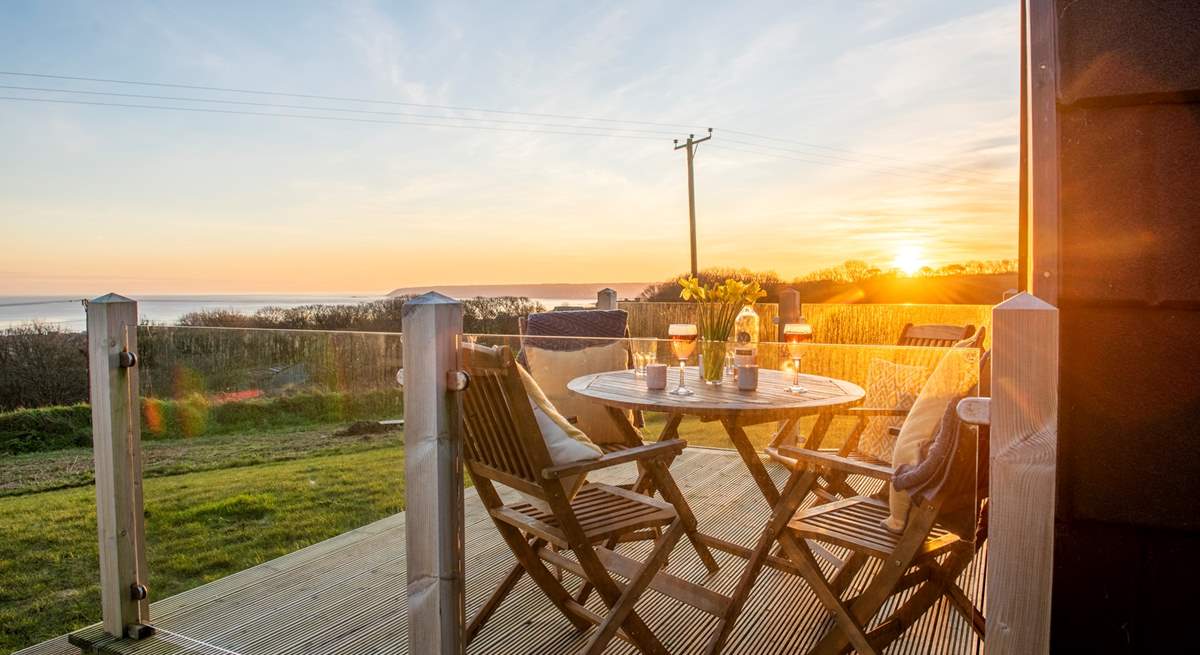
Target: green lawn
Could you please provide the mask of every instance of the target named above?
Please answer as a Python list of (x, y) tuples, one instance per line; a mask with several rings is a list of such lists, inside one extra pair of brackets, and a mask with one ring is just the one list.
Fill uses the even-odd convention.
[[(309, 457), (349, 453), (403, 444), (402, 432), (398, 430), (384, 433), (356, 435), (338, 434), (339, 425), (317, 426), (300, 429), (280, 429), (231, 435), (218, 435), (142, 441), (143, 477), (158, 477), (190, 472), (256, 465), (269, 462), (302, 459)], [(93, 480), (93, 453), (90, 447), (0, 456), (0, 496), (10, 496), (92, 484)]]
[[(147, 479), (145, 483), (146, 529), (152, 598), (164, 598), (366, 524), (404, 509), (404, 454), (401, 446), (387, 446), (363, 452), (310, 457), (305, 459)], [(94, 488), (87, 486), (0, 499), (0, 626), (0, 653), (18, 649), (99, 620), (99, 607)]]

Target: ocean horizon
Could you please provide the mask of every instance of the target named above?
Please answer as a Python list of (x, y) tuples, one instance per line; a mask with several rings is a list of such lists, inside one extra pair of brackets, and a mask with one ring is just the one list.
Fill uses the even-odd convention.
[[(328, 305), (355, 304), (384, 299), (387, 295), (276, 294), (149, 294), (129, 296), (139, 303), (140, 320), (171, 325), (188, 313), (209, 309), (225, 309), (249, 315), (265, 307), (292, 307), (314, 304)], [(34, 322), (58, 325), (70, 330), (84, 330), (86, 317), (81, 297), (61, 295), (30, 295), (26, 296), (0, 296), (0, 329)], [(562, 305), (590, 305), (595, 303), (595, 296), (588, 298), (529, 298), (549, 308)]]

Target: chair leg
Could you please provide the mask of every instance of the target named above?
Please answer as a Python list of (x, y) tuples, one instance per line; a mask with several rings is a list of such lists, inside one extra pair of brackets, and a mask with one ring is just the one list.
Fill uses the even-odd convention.
[[(819, 565), (804, 540), (798, 539), (785, 531), (779, 538), (789, 558), (800, 568), (801, 573), (818, 599), (834, 617), (840, 630), (832, 629), (811, 653), (839, 654), (848, 642), (862, 655), (877, 655), (878, 651), (871, 646), (863, 627), (863, 619), (858, 618), (850, 607), (845, 605), (820, 571)], [(882, 575), (876, 575), (876, 581)]]
[(805, 470), (792, 471), (784, 487), (780, 500), (776, 505), (769, 521), (763, 529), (731, 595), (729, 604), (725, 613), (721, 618), (705, 649), (706, 655), (717, 655), (735, 627), (736, 621), (773, 546), (804, 499), (815, 480), (815, 473)]
[[(813, 654), (834, 655), (841, 652), (849, 642), (862, 653), (864, 646), (869, 648), (861, 626), (869, 621), (879, 610), (894, 591), (911, 566), (915, 555), (922, 545), (936, 515), (936, 509), (931, 506), (918, 506), (910, 511), (908, 525), (891, 555), (886, 559), (865, 590), (850, 603), (848, 615), (841, 610), (846, 606), (828, 584), (817, 568), (813, 567), (814, 576), (808, 581), (820, 598), (827, 592), (833, 595), (832, 602), (823, 602), (835, 615), (842, 630), (833, 629), (827, 633), (813, 650)], [(795, 561), (792, 548), (788, 546), (790, 540), (782, 539), (788, 554)], [(797, 548), (796, 553), (802, 557), (809, 552), (805, 548), (802, 554)]]
[(849, 585), (855, 576), (868, 561), (867, 554), (855, 552), (850, 555), (842, 564), (832, 578), (830, 584), (834, 591), (840, 596)]
[[(943, 596), (948, 596), (954, 602), (953, 590), (962, 593), (954, 582), (972, 559), (970, 549), (950, 554), (944, 563), (936, 568), (935, 572), (898, 608), (868, 634), (871, 643), (881, 650), (886, 648), (916, 622)], [(971, 616), (964, 616), (968, 622), (982, 637), (983, 617), (969, 600), (963, 596), (963, 600), (970, 606)], [(966, 611), (956, 607), (961, 612)]]
[[(611, 614), (622, 599), (623, 592), (611, 577), (591, 546), (586, 545), (574, 549), (578, 561), (586, 577), (593, 585)], [(616, 630), (623, 627), (625, 632), (642, 652), (651, 655), (668, 655), (661, 643), (631, 607), (625, 613), (623, 621), (610, 627), (610, 631), (615, 634)], [(589, 652), (601, 652), (607, 643), (600, 643), (597, 648), (597, 641), (594, 636), (589, 643)], [(606, 619), (605, 624), (611, 622)]]
[[(682, 524), (686, 535), (709, 572), (714, 574), (720, 568), (708, 547), (701, 539), (698, 533), (696, 519), (686, 499), (679, 489), (665, 464), (659, 460), (649, 460), (641, 463), (649, 479), (666, 501), (672, 504)], [(640, 442), (640, 436), (637, 431), (629, 422), (622, 411), (609, 406), (607, 409), (615, 425), (624, 432), (629, 443)], [(674, 433), (682, 416), (672, 415), (668, 420), (668, 426), (664, 429), (664, 433)]]
[(586, 651), (587, 655), (600, 655), (608, 643), (631, 615), (635, 604), (665, 563), (667, 556), (683, 533), (682, 523), (677, 518), (656, 543), (652, 550), (611, 609), (604, 623), (590, 641)]
[(585, 611), (547, 568), (521, 532), (512, 526), (494, 519), (494, 523), (525, 571), (576, 629), (582, 631), (590, 628), (593, 624), (581, 616)]

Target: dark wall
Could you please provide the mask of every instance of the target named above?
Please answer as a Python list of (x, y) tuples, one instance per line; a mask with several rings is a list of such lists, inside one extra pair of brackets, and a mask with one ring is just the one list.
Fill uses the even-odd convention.
[(1189, 649), (1200, 584), (1200, 314), (1200, 1), (1057, 0), (1061, 237), (1061, 364), (1058, 473), (1052, 641), (1055, 652), (1172, 652)]

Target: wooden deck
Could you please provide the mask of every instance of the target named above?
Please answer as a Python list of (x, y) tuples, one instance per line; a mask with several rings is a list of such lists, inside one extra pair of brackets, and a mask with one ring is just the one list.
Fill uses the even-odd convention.
[[(72, 634), (71, 639), (103, 653), (158, 655), (221, 655), (406, 653), (405, 515), (398, 514), (277, 559), (152, 604), (151, 613), (158, 634), (139, 642), (106, 639), (97, 625)], [(689, 448), (671, 467), (706, 531), (736, 542), (750, 544), (764, 521), (767, 507), (740, 460), (731, 451)], [(803, 580), (766, 568), (724, 652), (750, 654), (803, 652), (832, 624)], [(470, 653), (575, 653), (585, 642), (586, 634), (577, 633), (525, 578), (469, 648)], [(467, 614), (473, 614), (514, 561), (472, 491), (466, 497)], [(672, 653), (699, 653), (716, 619), (650, 591), (637, 608)], [(944, 600), (889, 649), (888, 653), (979, 653), (983, 649), (973, 633)], [(700, 583), (705, 571), (688, 544), (680, 542), (667, 570)], [(725, 592), (733, 585), (744, 561), (718, 552), (723, 570), (706, 585)], [(20, 651), (17, 655), (75, 655), (81, 651), (63, 637)], [(964, 573), (963, 588), (982, 607), (982, 556)], [(632, 469), (620, 468), (592, 475), (593, 480), (621, 482), (632, 478)], [(615, 640), (609, 652), (633, 653), (633, 647)], [(772, 474), (781, 482), (785, 471), (772, 466)], [(853, 584), (860, 586), (865, 570)], [(571, 589), (577, 582), (568, 574)]]

